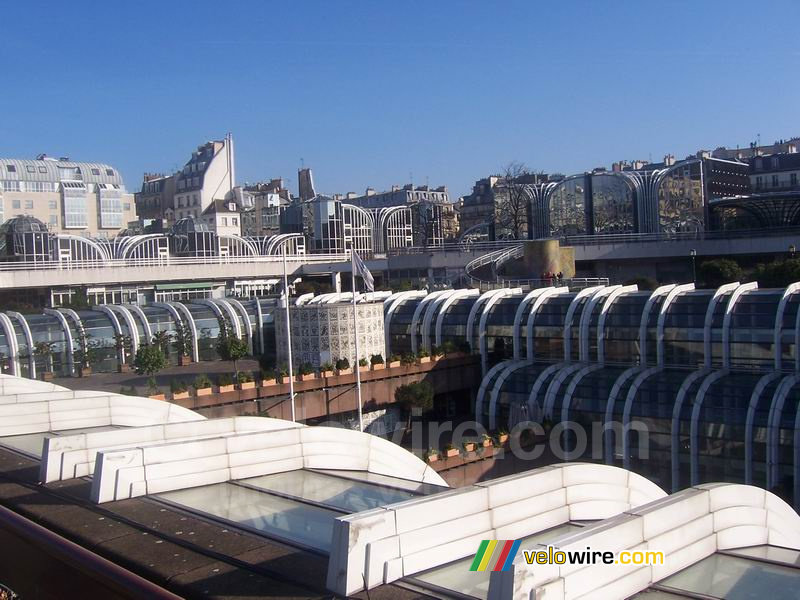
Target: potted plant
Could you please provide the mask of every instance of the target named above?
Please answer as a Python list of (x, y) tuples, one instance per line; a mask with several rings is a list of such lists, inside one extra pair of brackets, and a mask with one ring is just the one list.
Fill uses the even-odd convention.
[(178, 361), (180, 366), (185, 366), (192, 363), (192, 354), (193, 346), (191, 329), (182, 320), (175, 325), (172, 343), (173, 347), (178, 354)]
[(433, 448), (429, 448), (426, 453), (425, 458), (426, 462), (431, 463), (436, 462), (439, 458), (439, 451)]
[(475, 442), (469, 441), (465, 442), (464, 441), (463, 447), (465, 452), (474, 452), (476, 448), (476, 446)]
[(286, 365), (281, 365), (276, 372), (277, 380), (281, 383), (287, 383), (288, 370)]
[(451, 443), (448, 443), (445, 449), (445, 457), (450, 458), (458, 456), (460, 452), (458, 448)]
[(166, 400), (166, 395), (162, 392), (161, 392), (154, 377), (150, 377), (147, 382), (148, 384), (148, 398), (156, 400)]
[(237, 374), (236, 379), (240, 390), (250, 389), (254, 389), (256, 387), (256, 383), (253, 380), (252, 376), (246, 372), (242, 371)]
[(505, 444), (508, 440), (509, 435), (507, 431), (503, 429), (499, 429), (497, 433), (497, 439), (498, 445), (501, 445)]
[(297, 376), (297, 381), (306, 381), (314, 378), (314, 370), (311, 364), (307, 363), (301, 363), (299, 373)]
[(352, 372), (348, 358), (341, 358), (336, 361), (335, 365), (336, 369), (338, 375), (342, 375), (351, 374)]
[(276, 374), (273, 368), (268, 370), (262, 370), (260, 373), (260, 386), (264, 387), (274, 385), (276, 384)]
[(403, 366), (410, 366), (416, 364), (416, 358), (413, 354), (409, 353), (403, 353), (400, 358), (400, 364)]
[(330, 377), (334, 375), (334, 365), (329, 362), (324, 362), (320, 367), (320, 377)]
[(384, 360), (381, 354), (373, 354), (370, 358), (371, 368), (374, 370), (380, 370), (385, 368)]
[(157, 346), (161, 349), (165, 356), (168, 356), (169, 352), (170, 342), (170, 334), (166, 331), (156, 331), (153, 335), (151, 339), (151, 344)]
[(430, 362), (430, 355), (427, 350), (423, 348), (418, 351), (417, 354), (418, 364), (425, 364)]
[(185, 382), (177, 380), (172, 380), (170, 383), (170, 388), (173, 401), (178, 400), (184, 400), (189, 398), (188, 387)]
[(132, 343), (132, 339), (130, 335), (115, 334), (114, 339), (114, 345), (117, 352), (118, 360), (117, 371), (120, 373), (127, 373), (131, 372), (131, 367), (128, 361), (131, 357)]
[(220, 394), (229, 392), (234, 391), (235, 387), (233, 377), (229, 374), (223, 373), (218, 376), (217, 380), (218, 390)]
[(395, 368), (401, 366), (401, 361), (400, 357), (396, 354), (390, 354), (388, 360), (389, 360), (388, 365), (389, 368)]
[(451, 341), (447, 340), (442, 344), (441, 349), (444, 355), (447, 356), (453, 355), (457, 353), (456, 345)]
[(431, 349), (431, 356), (434, 361), (438, 361), (439, 360), (443, 357), (444, 353), (443, 349), (438, 346), (434, 345), (433, 345)]
[(359, 358), (358, 363), (358, 370), (361, 372), (369, 370), (369, 364), (367, 360), (368, 359), (361, 357), (363, 358)]
[(50, 381), (54, 378), (53, 367), (53, 357), (52, 359), (54, 343), (41, 341), (34, 344), (33, 355), (43, 360), (42, 361), (43, 365), (42, 378), (45, 381)]
[(481, 446), (485, 448), (492, 447), (493, 443), (492, 439), (488, 434), (484, 433), (481, 437)]
[(205, 373), (196, 377), (192, 385), (195, 390), (195, 395), (198, 397), (204, 396), (211, 395), (213, 391), (212, 387), (212, 383), (210, 379)]

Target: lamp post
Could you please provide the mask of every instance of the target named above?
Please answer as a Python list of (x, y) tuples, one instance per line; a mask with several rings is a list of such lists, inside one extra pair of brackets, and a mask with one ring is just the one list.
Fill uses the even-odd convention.
[(282, 246), (283, 278), (283, 296), (285, 312), (286, 326), (286, 333), (288, 356), (289, 395), (290, 399), (291, 418), (292, 422), (296, 421), (295, 397), (294, 388), (294, 380), (291, 338), (291, 329), (290, 320), (288, 278), (286, 255), (286, 247), (288, 240), (284, 240)]
[(789, 259), (794, 259), (796, 254), (796, 246), (793, 244), (791, 244), (788, 249), (789, 253)]
[(696, 249), (691, 249), (689, 255), (690, 253), (692, 264), (692, 268), (693, 282), (696, 286), (697, 281), (696, 278), (696, 257), (697, 253)]

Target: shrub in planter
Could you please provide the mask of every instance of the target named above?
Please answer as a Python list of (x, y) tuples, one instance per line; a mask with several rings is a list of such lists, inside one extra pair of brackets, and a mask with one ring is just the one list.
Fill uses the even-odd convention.
[(388, 367), (390, 368), (399, 367), (401, 364), (401, 359), (399, 355), (395, 354), (391, 354), (388, 358), (389, 364), (388, 362)]
[(363, 357), (358, 360), (358, 365), (359, 371), (363, 371), (368, 369), (369, 368), (369, 364), (367, 360), (367, 359)]
[(456, 447), (451, 443), (448, 443), (445, 449), (445, 454), (446, 458), (450, 458), (458, 456), (460, 452), (458, 448)]
[(212, 392), (212, 383), (210, 379), (207, 375), (203, 374), (196, 377), (192, 384), (195, 390), (196, 396), (210, 395)]
[(373, 367), (376, 365), (382, 365), (384, 364), (384, 360), (381, 354), (373, 354), (370, 358), (370, 363)]
[(428, 351), (423, 348), (424, 349), (420, 349), (417, 353), (417, 358), (420, 364), (426, 363), (430, 362), (430, 355)]
[(498, 445), (500, 445), (505, 444), (508, 440), (509, 435), (507, 431), (503, 429), (499, 429), (496, 437)]
[(259, 375), (262, 387), (263, 386), (276, 384), (276, 373), (272, 368), (267, 370), (261, 370)]
[(431, 349), (431, 356), (435, 358), (436, 359), (441, 358), (444, 354), (444, 352), (442, 348), (438, 346), (434, 345)]
[(234, 381), (233, 377), (229, 374), (222, 374), (217, 377), (217, 384), (219, 388), (220, 393), (232, 391), (234, 386)]
[(341, 358), (336, 361), (335, 365), (337, 372), (348, 371), (350, 368), (350, 364), (348, 358)]
[(302, 363), (299, 371), (298, 380), (303, 381), (313, 378), (314, 374), (314, 370), (311, 364), (307, 363)]
[(170, 390), (173, 394), (186, 392), (188, 388), (184, 381), (176, 380), (172, 380), (170, 383)]
[(483, 434), (481, 437), (481, 446), (485, 448), (487, 447), (491, 447), (493, 444), (492, 438), (487, 434)]
[(320, 367), (320, 372), (321, 376), (325, 377), (329, 377), (333, 375), (334, 365), (329, 362), (325, 362)]
[(253, 380), (252, 376), (247, 372), (242, 371), (236, 374), (236, 381), (239, 385), (241, 389), (254, 389), (256, 384)]
[(465, 452), (474, 452), (476, 448), (476, 446), (475, 442), (464, 442), (463, 447)]
[(425, 455), (426, 462), (430, 463), (438, 461), (439, 456), (439, 451), (433, 448), (429, 448)]
[(409, 353), (405, 353), (401, 355), (400, 360), (401, 365), (406, 366), (410, 366), (416, 364), (416, 358), (413, 354)]

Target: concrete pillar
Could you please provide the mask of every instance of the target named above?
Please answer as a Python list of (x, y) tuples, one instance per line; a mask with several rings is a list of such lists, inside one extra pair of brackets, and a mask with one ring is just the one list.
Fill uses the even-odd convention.
[(338, 293), (342, 293), (341, 278), (341, 272), (332, 272), (331, 278), (332, 276), (332, 282), (333, 292)]

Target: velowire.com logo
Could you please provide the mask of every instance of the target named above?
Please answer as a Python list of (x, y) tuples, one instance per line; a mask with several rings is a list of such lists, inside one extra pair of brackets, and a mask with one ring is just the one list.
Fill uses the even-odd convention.
[(520, 545), (520, 540), (483, 540), (481, 543), (469, 570), (472, 571), (509, 571)]

